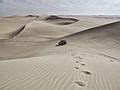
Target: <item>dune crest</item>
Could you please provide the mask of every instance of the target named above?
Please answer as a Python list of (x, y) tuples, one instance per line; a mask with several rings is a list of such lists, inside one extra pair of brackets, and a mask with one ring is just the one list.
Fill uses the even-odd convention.
[(10, 38), (13, 38), (23, 31), (26, 26), (26, 25), (23, 26), (19, 28), (19, 29), (14, 32), (10, 34)]
[(46, 21), (48, 21), (55, 24), (62, 25), (67, 25), (72, 24), (80, 20), (72, 18), (65, 18), (57, 16), (51, 15), (52, 16), (48, 16), (45, 20)]

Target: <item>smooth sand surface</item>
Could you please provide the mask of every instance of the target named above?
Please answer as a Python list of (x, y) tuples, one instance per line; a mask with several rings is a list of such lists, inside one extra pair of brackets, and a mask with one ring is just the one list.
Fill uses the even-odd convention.
[[(120, 90), (120, 23), (119, 19), (106, 18), (102, 18), (93, 16), (64, 16), (62, 15), (58, 17), (64, 17), (59, 19), (51, 20), (52, 19), (46, 20), (49, 16), (45, 17), (42, 16), (36, 17), (15, 16), (0, 18), (0, 90)], [(66, 40), (67, 44), (63, 46), (56, 46), (60, 40)], [(71, 21), (73, 20), (69, 18), (77, 19), (77, 22)]]

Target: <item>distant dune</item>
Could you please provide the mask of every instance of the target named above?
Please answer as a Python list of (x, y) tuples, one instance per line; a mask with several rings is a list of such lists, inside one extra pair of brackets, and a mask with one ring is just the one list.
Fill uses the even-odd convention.
[[(119, 18), (115, 19), (111, 18), (104, 18), (92, 16), (67, 16), (63, 15), (59, 16), (52, 16), (54, 15), (48, 16), (29, 15), (25, 16), (19, 16), (1, 17), (0, 20), (0, 79), (0, 90), (120, 90), (120, 59), (120, 22)], [(59, 45), (61, 40), (66, 41), (63, 45)]]
[(60, 25), (68, 25), (76, 22), (80, 20), (72, 18), (65, 18), (57, 16), (52, 15), (48, 17), (44, 20), (47, 21)]

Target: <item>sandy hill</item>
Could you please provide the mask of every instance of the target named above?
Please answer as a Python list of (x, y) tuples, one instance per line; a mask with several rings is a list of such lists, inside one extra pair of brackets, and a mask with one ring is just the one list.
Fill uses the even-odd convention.
[(51, 22), (55, 24), (62, 25), (67, 25), (72, 24), (80, 20), (72, 18), (65, 18), (57, 16), (52, 15), (48, 17), (44, 20), (50, 22)]
[(42, 21), (32, 21), (32, 22), (26, 25), (24, 29), (25, 30), (21, 30), (23, 31), (18, 35), (16, 36), (22, 38), (23, 37), (28, 38), (29, 37), (33, 38), (31, 37), (35, 38), (35, 36), (37, 41), (37, 37), (40, 41), (42, 38), (48, 40), (46, 39), (50, 40), (48, 39), (52, 39), (56, 38), (54, 39), (61, 37), (71, 34), (73, 34), (70, 32), (74, 30), (70, 30), (69, 28), (58, 26), (60, 25), (56, 25)]
[[(119, 43), (120, 39), (119, 41), (120, 32), (119, 27), (120, 29), (120, 21), (119, 21), (117, 22), (116, 22), (104, 25), (97, 27), (92, 28), (79, 32), (75, 33), (71, 35), (66, 36), (64, 37), (69, 38), (73, 40), (74, 41), (80, 41), (80, 42), (93, 44), (93, 42), (96, 42), (96, 44), (108, 46), (106, 47), (109, 47), (109, 45), (113, 45), (117, 43)], [(107, 42), (106, 44), (102, 44), (106, 42)]]
[[(28, 17), (13, 16), (5, 18), (5, 19), (7, 23), (11, 21), (13, 22), (15, 20), (20, 22), (18, 23), (14, 23), (18, 25), (12, 25), (12, 27), (10, 23), (9, 23), (12, 28), (10, 32), (7, 31), (7, 38), (9, 39), (3, 40), (2, 39), (0, 43), (1, 47), (1, 59), (14, 58), (24, 57), (28, 57), (37, 56), (43, 54), (42, 50), (44, 51), (50, 47), (52, 46), (53, 48), (56, 44), (56, 42), (52, 44), (49, 42), (44, 42), (42, 41), (47, 41), (56, 39), (62, 37), (75, 33), (81, 31), (81, 28), (76, 26), (71, 26), (74, 24), (66, 25), (62, 25), (62, 26), (58, 24), (58, 25), (51, 23), (55, 21), (50, 20), (48, 23), (43, 17), (43, 19), (39, 17), (40, 18)], [(57, 17), (58, 21), (60, 20), (58, 18), (62, 19), (63, 22), (64, 20), (64, 18)], [(81, 26), (81, 24), (80, 20), (74, 25), (78, 24), (78, 22), (79, 22)], [(89, 36), (84, 35), (86, 36), (83, 39), (83, 40)], [(51, 18), (51, 16), (48, 16), (47, 19)], [(73, 19), (71, 18), (67, 18), (67, 22), (68, 21), (69, 21), (68, 19)], [(85, 23), (86, 21), (88, 25), (88, 23), (85, 18)], [(77, 42), (79, 43), (83, 43), (82, 40), (81, 42)], [(109, 21), (103, 22), (106, 23), (110, 21), (110, 20)], [(92, 25), (88, 27), (94, 27)], [(4, 33), (0, 35), (5, 35)], [(90, 20), (92, 21), (91, 17)], [(7, 24), (4, 25), (8, 26)], [(70, 39), (74, 39), (74, 36), (73, 38)], [(55, 23), (57, 21), (56, 19)], [(99, 26), (101, 24), (100, 22)], [(88, 26), (86, 24), (87, 28)], [(111, 21), (112, 22), (115, 20)], [(46, 45), (43, 44), (45, 43)], [(7, 48), (2, 48), (5, 47)], [(41, 52), (38, 51), (40, 50)], [(19, 25), (19, 29), (18, 27)], [(13, 32), (12, 30), (13, 28)], [(12, 18), (14, 19), (11, 19)], [(9, 30), (9, 27), (8, 28)], [(75, 43), (75, 40), (74, 41)], [(18, 55), (15, 55), (16, 54)]]
[[(2, 18), (0, 20), (0, 31), (1, 29), (0, 36), (0, 76), (0, 90), (119, 90), (120, 88), (120, 84), (119, 86), (120, 80), (120, 46), (119, 41), (120, 43), (120, 24), (119, 19), (115, 19), (115, 20), (107, 18), (102, 18), (91, 16), (59, 16), (55, 17), (54, 16), (55, 20), (45, 20), (46, 17), (49, 18), (52, 16), (39, 17), (33, 16), (26, 17), (22, 16), (23, 17), (17, 16), (10, 17)], [(74, 19), (78, 19), (79, 21), (66, 25), (58, 24), (58, 23), (64, 22), (65, 17), (65, 22), (69, 22), (70, 18)], [(63, 46), (56, 46), (61, 40), (66, 40), (67, 44)]]
[(120, 25), (120, 21), (116, 22), (108, 24), (93, 28), (88, 29), (74, 34), (64, 37), (63, 39), (67, 39), (71, 44), (72, 42), (74, 46), (74, 43), (78, 44), (78, 45), (83, 47), (85, 48), (89, 48), (89, 47), (93, 49), (94, 52), (94, 49), (97, 49), (103, 52), (104, 54), (106, 51), (107, 55), (108, 53), (112, 56), (113, 55), (114, 57), (114, 55), (118, 57), (119, 58), (120, 58), (119, 55), (120, 55), (119, 48), (120, 50), (119, 44), (120, 46), (120, 29), (119, 31)]
[(26, 24), (32, 21), (33, 20), (35, 19), (33, 18), (25, 18), (21, 16), (10, 16), (12, 17), (8, 17), (0, 18), (0, 39), (5, 39), (9, 38), (10, 33), (14, 32), (21, 27)]

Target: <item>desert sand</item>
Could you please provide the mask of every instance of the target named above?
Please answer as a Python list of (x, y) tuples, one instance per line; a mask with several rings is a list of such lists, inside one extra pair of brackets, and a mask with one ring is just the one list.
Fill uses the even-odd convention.
[[(120, 90), (120, 18), (109, 18), (110, 16), (105, 17), (95, 16), (67, 16), (63, 15), (57, 16), (35, 16), (30, 15), (26, 16), (17, 16), (1, 17), (0, 20), (0, 90)], [(61, 46), (55, 46), (62, 40), (66, 40), (68, 44)]]

